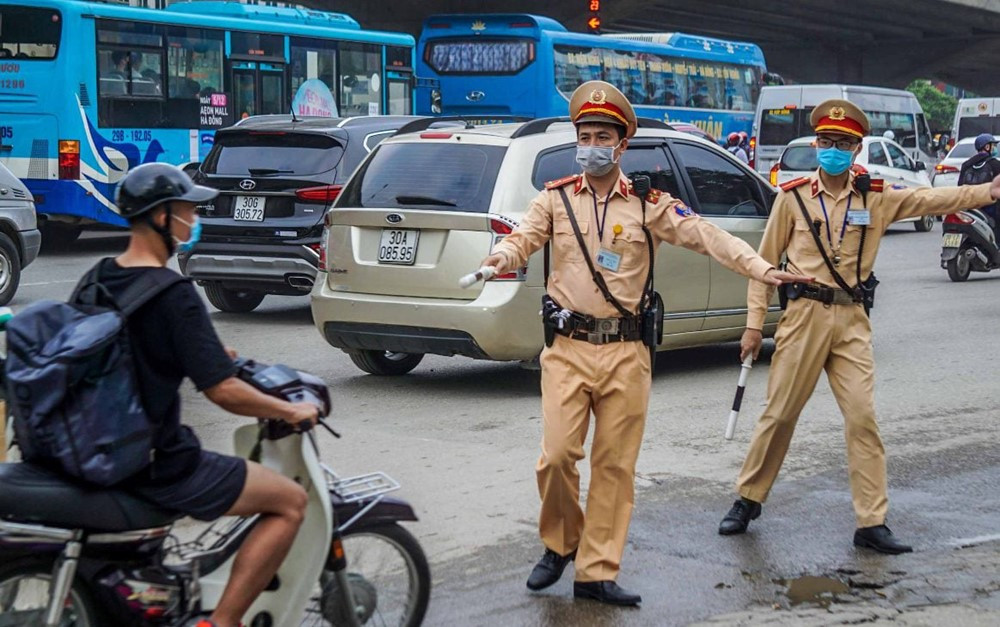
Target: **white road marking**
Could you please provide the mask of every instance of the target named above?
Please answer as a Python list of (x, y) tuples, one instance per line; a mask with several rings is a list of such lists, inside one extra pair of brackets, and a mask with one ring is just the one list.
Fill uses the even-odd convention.
[(964, 547), (976, 545), (994, 541), (1000, 540), (1000, 533), (992, 534), (968, 538), (960, 538), (949, 540), (946, 544), (959, 547)]
[(27, 283), (21, 283), (20, 286), (23, 287), (42, 286), (56, 284), (75, 283), (79, 281), (78, 277), (77, 279), (63, 280), (49, 281), (45, 282)]

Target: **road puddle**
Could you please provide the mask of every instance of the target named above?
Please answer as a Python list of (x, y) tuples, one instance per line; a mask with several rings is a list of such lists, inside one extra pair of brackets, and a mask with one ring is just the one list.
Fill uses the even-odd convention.
[(818, 576), (804, 576), (790, 580), (780, 579), (774, 582), (787, 587), (786, 594), (793, 606), (805, 603), (813, 603), (823, 607), (827, 607), (837, 600), (836, 595), (849, 593), (850, 589), (848, 584), (834, 578)]

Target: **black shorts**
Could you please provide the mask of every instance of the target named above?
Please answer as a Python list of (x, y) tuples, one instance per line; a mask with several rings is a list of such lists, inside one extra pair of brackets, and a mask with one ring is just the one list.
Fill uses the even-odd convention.
[(128, 485), (127, 490), (166, 509), (176, 511), (200, 520), (209, 521), (219, 518), (232, 508), (242, 491), (246, 481), (247, 468), (245, 459), (202, 450), (196, 466), (188, 473), (176, 481), (168, 484), (148, 485)]

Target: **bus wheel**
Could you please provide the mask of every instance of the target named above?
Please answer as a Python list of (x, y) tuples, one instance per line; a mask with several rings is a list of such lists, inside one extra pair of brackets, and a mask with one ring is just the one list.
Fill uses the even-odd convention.
[(15, 244), (6, 234), (0, 233), (0, 306), (6, 305), (11, 301), (15, 294), (19, 284), (21, 273), (21, 261)]
[(82, 231), (81, 226), (68, 225), (56, 223), (46, 223), (41, 226), (42, 241), (41, 244), (41, 251), (46, 253), (61, 252), (65, 251), (70, 245), (78, 239)]

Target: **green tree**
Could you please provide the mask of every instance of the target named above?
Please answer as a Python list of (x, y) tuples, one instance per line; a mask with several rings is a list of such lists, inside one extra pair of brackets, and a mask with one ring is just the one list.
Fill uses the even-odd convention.
[(958, 102), (956, 98), (946, 94), (933, 87), (929, 80), (919, 79), (913, 81), (906, 89), (915, 95), (925, 114), (932, 130), (936, 132), (950, 129), (953, 123)]

